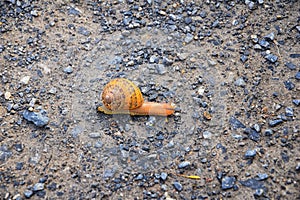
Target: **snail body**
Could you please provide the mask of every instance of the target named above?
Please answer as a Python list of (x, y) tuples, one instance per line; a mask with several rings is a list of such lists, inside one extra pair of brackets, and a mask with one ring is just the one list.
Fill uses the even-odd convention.
[(123, 78), (117, 78), (110, 81), (104, 88), (101, 96), (102, 100), (104, 106), (98, 107), (97, 111), (103, 112), (107, 114), (119, 114), (142, 115), (154, 115), (167, 116), (173, 114), (175, 109), (173, 105), (166, 103), (145, 102), (143, 98), (142, 94), (140, 90), (134, 83), (127, 79)]

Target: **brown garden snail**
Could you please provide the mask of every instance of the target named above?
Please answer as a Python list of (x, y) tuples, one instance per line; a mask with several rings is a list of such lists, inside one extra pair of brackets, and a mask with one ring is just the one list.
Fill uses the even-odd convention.
[(102, 94), (102, 101), (104, 105), (97, 108), (98, 111), (103, 112), (107, 114), (119, 114), (142, 115), (157, 115), (164, 116), (173, 115), (175, 108), (173, 105), (166, 103), (144, 102), (142, 94), (139, 88), (131, 81), (124, 78), (117, 78), (110, 81), (104, 88)]

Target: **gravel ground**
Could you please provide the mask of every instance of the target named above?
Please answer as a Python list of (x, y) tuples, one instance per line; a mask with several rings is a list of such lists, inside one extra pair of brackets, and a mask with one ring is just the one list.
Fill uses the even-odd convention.
[[(300, 93), (300, 5), (297, 0), (283, 1), (250, 0), (220, 1), (168, 1), (155, 0), (135, 1), (131, 0), (101, 1), (68, 1), (0, 0), (0, 143), (0, 199), (213, 199), (300, 199), (300, 152), (299, 139)], [(101, 105), (100, 94), (105, 84), (114, 77), (127, 77), (139, 86), (146, 100), (160, 102), (171, 102), (177, 104), (176, 113), (168, 118), (150, 116), (132, 117), (124, 115), (105, 115), (96, 111), (97, 106)]]

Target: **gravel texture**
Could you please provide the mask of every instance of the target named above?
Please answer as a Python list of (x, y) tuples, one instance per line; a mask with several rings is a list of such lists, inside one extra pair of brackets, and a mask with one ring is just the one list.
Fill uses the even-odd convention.
[[(0, 2), (0, 199), (201, 199), (300, 199), (300, 140), (299, 136), (300, 126), (300, 36), (299, 15), (300, 5), (297, 0), (283, 1), (250, 0), (220, 1), (175, 1), (147, 0), (143, 1), (123, 0), (110, 1), (68, 0), (51, 1), (17, 0), (5, 0)], [(174, 115), (167, 118), (152, 116), (105, 115), (96, 111), (97, 106), (101, 105), (100, 94), (105, 84), (114, 77), (125, 77), (137, 84), (148, 101), (175, 103), (177, 107)]]

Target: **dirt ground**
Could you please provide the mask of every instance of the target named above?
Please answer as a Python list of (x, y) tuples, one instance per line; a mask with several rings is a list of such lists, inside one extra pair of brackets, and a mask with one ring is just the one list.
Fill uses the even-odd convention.
[[(300, 199), (300, 147), (299, 143), (300, 61), (300, 6), (298, 1), (132, 1), (4, 1), (0, 2), (1, 19), (0, 26), (0, 199), (205, 199)], [(97, 112), (97, 106), (101, 105), (100, 95), (105, 84), (115, 77), (125, 77), (138, 85), (147, 101), (168, 102), (176, 104), (176, 113), (168, 117), (147, 116), (107, 115)], [(39, 127), (23, 115), (28, 110), (34, 114), (44, 110), (49, 120)]]

